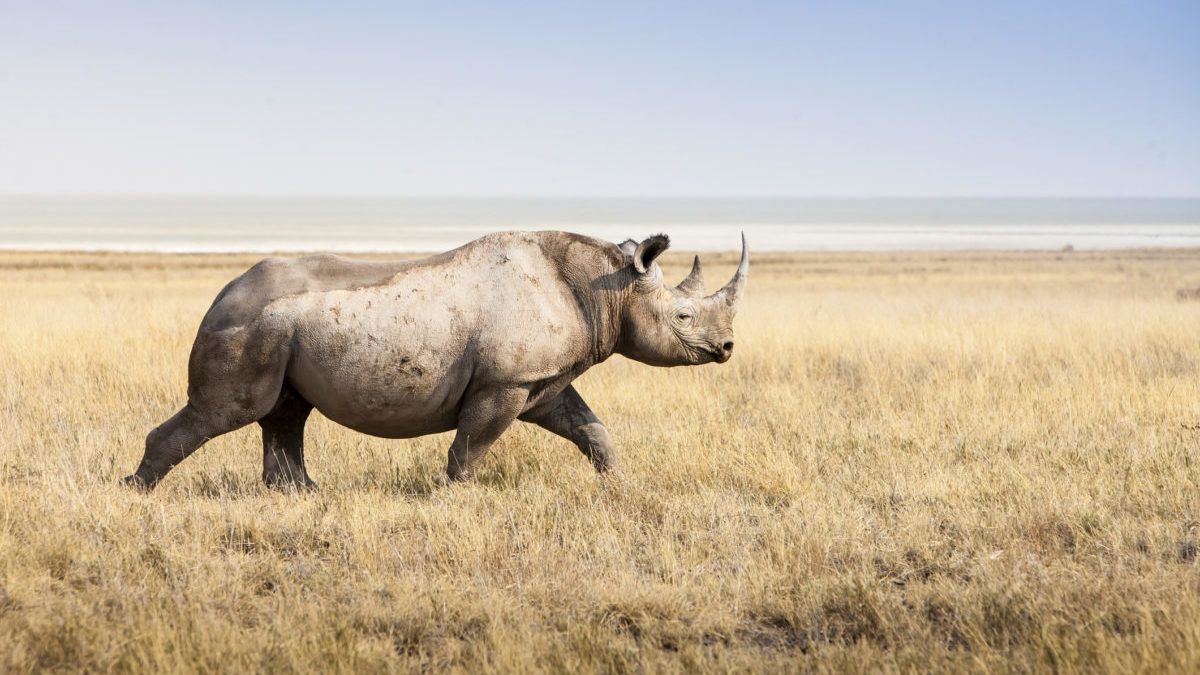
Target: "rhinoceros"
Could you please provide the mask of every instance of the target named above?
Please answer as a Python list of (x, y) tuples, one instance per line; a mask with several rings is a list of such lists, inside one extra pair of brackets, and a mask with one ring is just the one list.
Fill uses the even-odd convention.
[(148, 490), (207, 440), (257, 421), (262, 428), (264, 482), (275, 487), (315, 487), (304, 464), (304, 426), (313, 407), (335, 422), (368, 435), (402, 439), (457, 430), (448, 452), (447, 473), (450, 480), (466, 479), (492, 443), (516, 420), (533, 423), (573, 442), (601, 473), (615, 468), (617, 460), (608, 432), (571, 383), (584, 371), (616, 354), (658, 367), (727, 362), (734, 347), (732, 323), (746, 284), (749, 262), (744, 233), (740, 263), (730, 282), (706, 297), (698, 255), (688, 276), (675, 287), (665, 286), (657, 259), (670, 245), (662, 234), (618, 245), (573, 233), (545, 231), (492, 233), (451, 251), (418, 260), (392, 262), (360, 261), (332, 255), (264, 259), (223, 287), (202, 320), (189, 358), (187, 404), (148, 434), (140, 466), (125, 482)]

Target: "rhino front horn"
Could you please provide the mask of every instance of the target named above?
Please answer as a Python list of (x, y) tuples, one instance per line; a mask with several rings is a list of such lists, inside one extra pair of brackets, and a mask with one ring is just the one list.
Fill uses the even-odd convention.
[(736, 307), (743, 293), (749, 266), (749, 255), (744, 232), (741, 233), (742, 247), (741, 259), (737, 270), (731, 280), (711, 297), (717, 300), (722, 300), (732, 306)]

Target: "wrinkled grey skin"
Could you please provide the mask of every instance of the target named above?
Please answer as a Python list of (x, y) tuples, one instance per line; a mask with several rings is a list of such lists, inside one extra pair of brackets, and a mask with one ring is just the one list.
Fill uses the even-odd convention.
[(616, 460), (608, 432), (570, 383), (584, 371), (615, 353), (660, 367), (728, 361), (733, 347), (732, 321), (746, 282), (749, 261), (744, 239), (741, 263), (731, 282), (705, 298), (698, 257), (689, 276), (676, 288), (665, 286), (656, 259), (670, 245), (666, 235), (618, 245), (564, 232), (511, 232), (488, 235), (449, 252), (416, 261), (368, 263), (329, 255), (265, 259), (224, 287), (204, 317), (190, 355), (188, 404), (148, 435), (143, 460), (126, 482), (149, 489), (207, 440), (257, 421), (263, 432), (264, 481), (273, 486), (313, 487), (303, 459), (303, 425), (314, 407), (331, 420), (366, 434), (395, 439), (458, 430), (449, 450), (447, 472), (452, 480), (467, 478), (479, 458), (514, 420), (529, 421), (574, 442), (600, 472), (615, 468)]

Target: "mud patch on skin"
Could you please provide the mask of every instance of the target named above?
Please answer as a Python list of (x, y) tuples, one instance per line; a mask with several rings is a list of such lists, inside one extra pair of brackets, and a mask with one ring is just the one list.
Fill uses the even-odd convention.
[[(410, 357), (400, 357), (396, 370), (398, 375), (409, 376), (415, 378), (422, 378), (425, 372), (423, 368), (415, 364)], [(407, 388), (412, 389), (412, 385), (405, 385)]]

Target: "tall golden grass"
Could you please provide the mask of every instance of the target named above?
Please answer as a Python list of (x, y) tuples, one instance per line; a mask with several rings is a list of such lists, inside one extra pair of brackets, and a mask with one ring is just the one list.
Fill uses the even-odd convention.
[[(577, 387), (611, 429), (621, 451), (623, 475), (600, 480), (573, 445), (520, 423), (499, 442), (472, 484), (441, 486), (448, 435), (393, 442), (362, 436), (315, 417), (308, 429), (309, 470), (322, 487), (313, 494), (277, 493), (260, 486), (261, 450), (255, 425), (211, 441), (148, 496), (118, 486), (140, 457), (144, 435), (184, 402), (186, 359), (196, 325), (219, 287), (254, 260), (251, 256), (0, 253), (0, 670), (7, 671), (630, 671), (824, 670), (1197, 672), (1200, 665), (1200, 302), (1176, 299), (1176, 290), (1200, 286), (1200, 250), (1094, 253), (762, 254), (754, 259), (733, 360), (725, 365), (661, 370), (615, 358), (583, 376)], [(726, 254), (707, 266), (714, 281), (730, 273), (735, 259)], [(682, 278), (688, 257), (671, 255), (666, 277)]]

